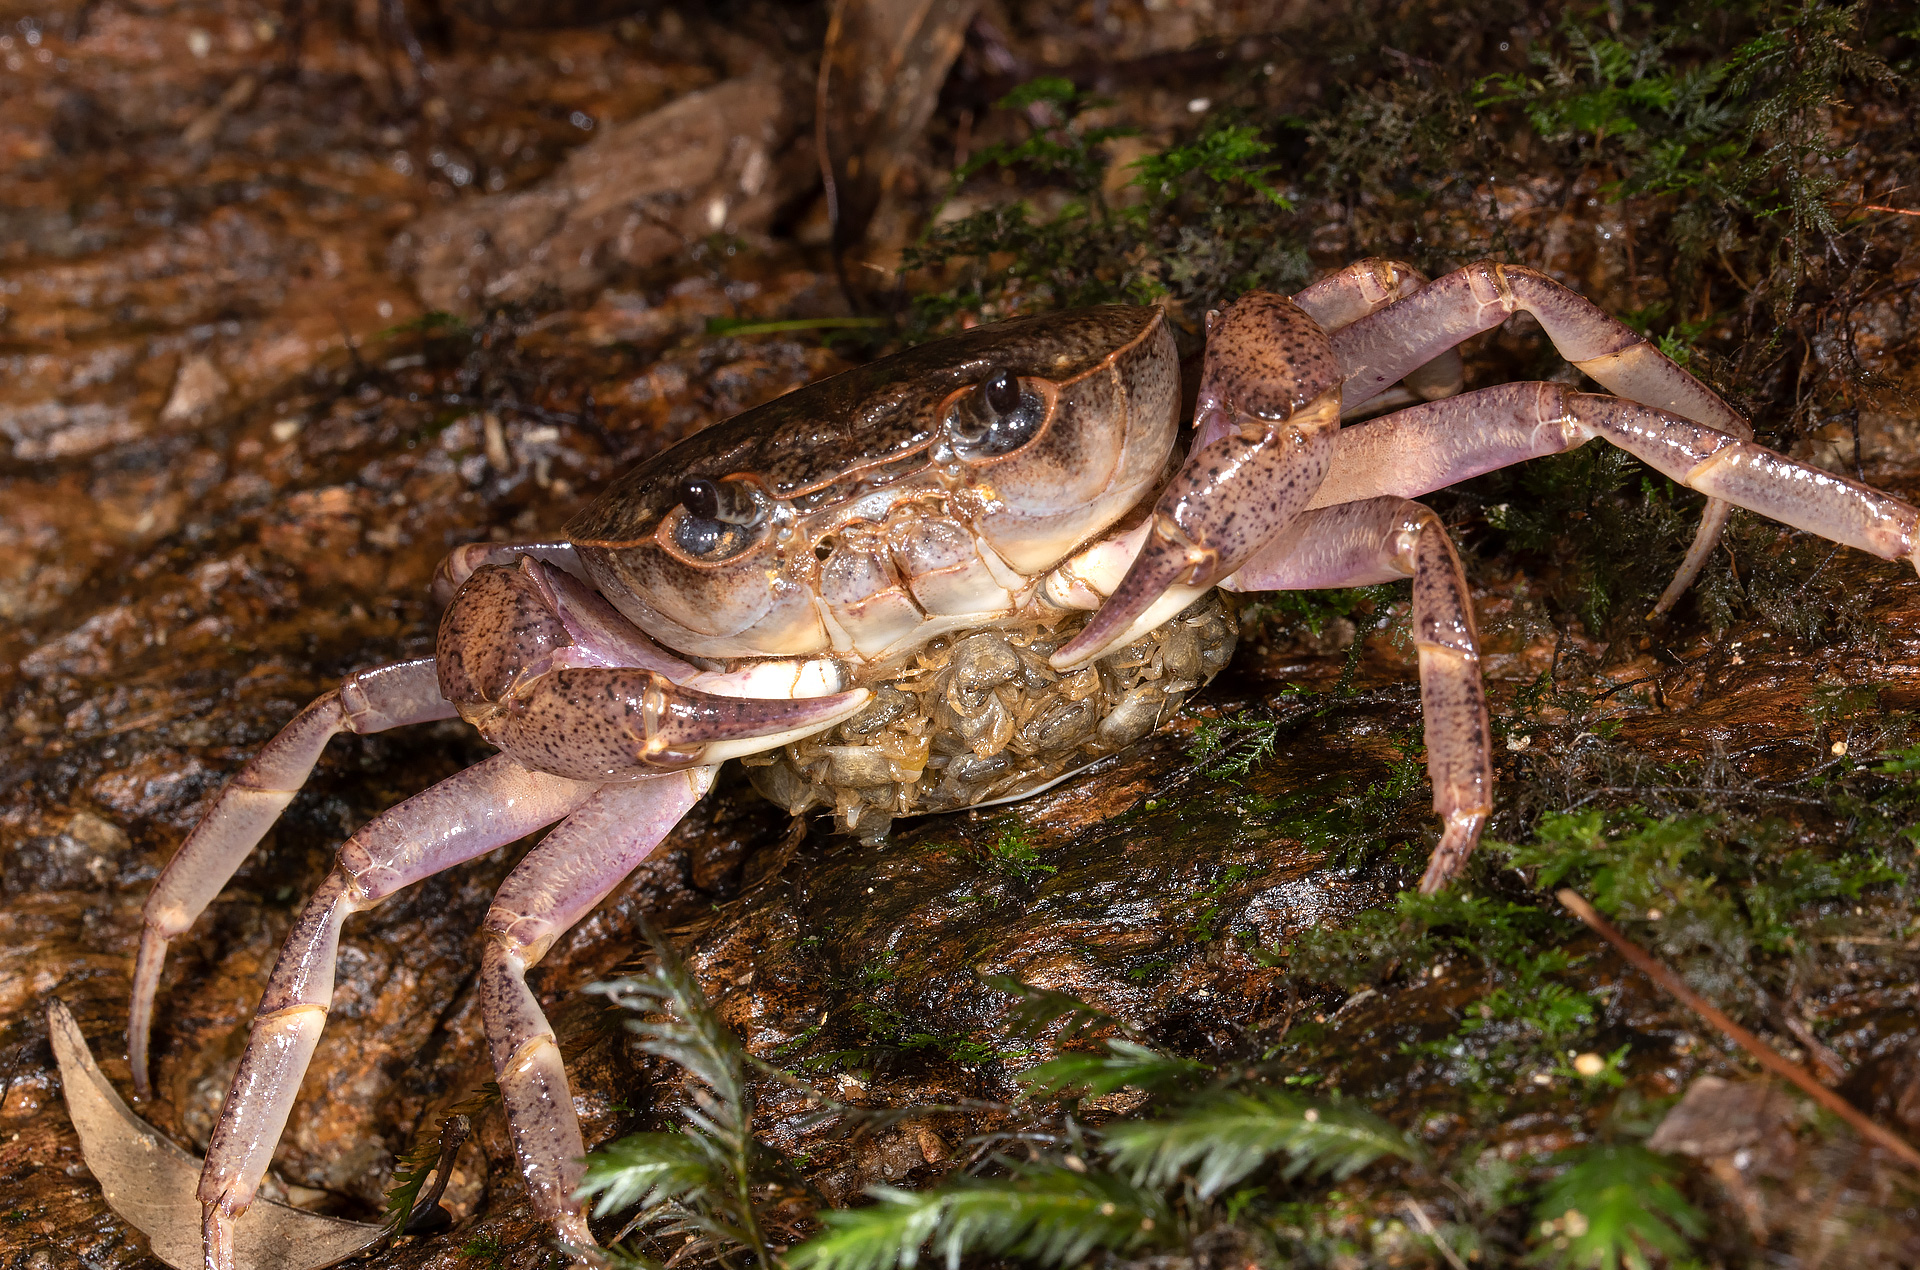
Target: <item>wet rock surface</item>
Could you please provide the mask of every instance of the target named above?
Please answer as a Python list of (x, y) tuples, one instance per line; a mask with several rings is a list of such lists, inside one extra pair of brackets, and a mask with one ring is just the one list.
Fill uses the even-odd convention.
[[(668, 8), (586, 29), (533, 31), (455, 23), (426, 85), (347, 12), (321, 15), (288, 72), (281, 8), (228, 1), (7, 13), (0, 149), (11, 166), (0, 246), (0, 872), (0, 1267), (155, 1267), (139, 1238), (107, 1211), (66, 1123), (41, 1009), (58, 994), (122, 1088), (128, 980), (146, 888), (228, 775), (300, 708), (350, 669), (432, 652), (431, 574), (450, 545), (551, 530), (626, 465), (704, 426), (852, 363), (810, 334), (707, 335), (709, 320), (845, 315), (806, 154), (808, 52), (826, 25), (819, 7)], [(1272, 954), (1299, 935), (1383, 906), (1414, 878), (1432, 836), (1424, 779), (1404, 780), (1419, 711), (1412, 656), (1390, 621), (1356, 632), (1251, 629), (1235, 663), (1166, 728), (1025, 803), (899, 822), (883, 844), (798, 829), (735, 770), (611, 900), (558, 942), (531, 978), (562, 1040), (589, 1144), (647, 1125), (670, 1074), (635, 1051), (607, 1003), (580, 990), (642, 956), (641, 920), (666, 929), (752, 1052), (781, 1062), (858, 1049), (869, 1078), (823, 1077), (847, 1100), (894, 1106), (1010, 1099), (1032, 1051), (1009, 1037), (997, 973), (1082, 996), (1180, 1052), (1214, 1057), (1276, 1042), (1319, 1016), (1313, 1054), (1352, 1065), (1349, 1088), (1409, 1125), (1444, 1097), (1396, 1047), (1446, 1030), (1479, 995), (1471, 974), (1397, 976), (1374, 993), (1302, 995)], [(1491, 564), (1474, 572), (1502, 765), (1496, 836), (1520, 837), (1539, 810), (1584, 804), (1652, 764), (1762, 803), (1848, 742), (1862, 753), (1920, 705), (1920, 581), (1844, 551), (1823, 563), (1821, 586), (1847, 592), (1855, 640), (1684, 623), (1625, 650), (1551, 620), (1529, 578)], [(332, 1017), (267, 1186), (293, 1203), (375, 1217), (397, 1152), (490, 1078), (473, 989), (478, 923), (520, 846), (415, 886), (347, 926)], [(203, 1149), (278, 942), (345, 835), (383, 809), (487, 754), (468, 728), (452, 723), (335, 742), (285, 817), (171, 957), (161, 992), (150, 1120), (181, 1142)], [(1817, 1026), (1857, 1104), (1917, 1134), (1913, 964), (1865, 945), (1810, 966), (1797, 1016)], [(857, 1139), (806, 1128), (802, 1101), (772, 1086), (761, 1092), (762, 1139), (809, 1155), (808, 1177), (830, 1203), (940, 1174), (994, 1115), (939, 1112)], [(546, 1265), (497, 1108), (480, 1115), (445, 1196), (457, 1227), (374, 1256), (380, 1266)], [(1763, 1241), (1822, 1218), (1790, 1211), (1795, 1186), (1853, 1214), (1892, 1204), (1884, 1177), (1831, 1147), (1736, 1160), (1785, 1132), (1760, 1107), (1748, 1139), (1688, 1137)], [(595, 203), (592, 150), (700, 93), (739, 96), (744, 146)], [(1672, 1096), (1739, 1067), (1691, 1018), (1600, 956), (1611, 1035), (1640, 1038), (1635, 1078)], [(1861, 351), (1884, 388), (1860, 419), (1866, 479), (1920, 499), (1920, 463), (1898, 393), (1918, 364), (1908, 312), (1890, 300), (1864, 314)], [(1050, 13), (998, 30), (1028, 66), (1157, 53), (1255, 29), (1269, 16), (1218, 7), (1099, 38)], [(1284, 716), (1274, 755), (1241, 781), (1208, 773), (1187, 751), (1203, 719)], [(1579, 1125), (1544, 1086), (1485, 1149), (1518, 1160), (1578, 1141)], [(1817, 792), (1786, 794), (1810, 843), (1845, 831)], [(477, 293), (533, 306), (465, 329), (422, 318), (435, 309), (478, 312)], [(1511, 375), (1522, 355), (1496, 340), (1475, 351), (1469, 376)], [(1191, 94), (1150, 86), (1127, 100), (1178, 120)], [(1291, 687), (1335, 688), (1352, 689), (1334, 710), (1300, 711)], [(1825, 544), (1768, 534), (1742, 544), (1825, 556)], [(1815, 456), (1855, 455), (1841, 428), (1807, 442)], [(1628, 305), (1597, 265), (1588, 292), (1606, 308)], [(1590, 704), (1538, 703), (1540, 675)], [(1871, 707), (1833, 706), (1855, 684), (1879, 692)], [(924, 194), (908, 155), (893, 195)], [(1871, 1230), (1896, 1260), (1902, 1234)]]

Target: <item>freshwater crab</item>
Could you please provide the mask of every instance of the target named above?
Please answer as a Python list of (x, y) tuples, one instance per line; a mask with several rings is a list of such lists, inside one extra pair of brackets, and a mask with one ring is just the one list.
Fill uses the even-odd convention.
[[(556, 1042), (524, 974), (635, 867), (707, 791), (720, 761), (746, 758), (762, 791), (797, 813), (824, 805), (846, 829), (877, 836), (892, 817), (1022, 797), (1141, 737), (1228, 660), (1236, 628), (1213, 592), (1355, 586), (1409, 577), (1430, 773), (1441, 830), (1421, 887), (1437, 889), (1460, 871), (1487, 820), (1494, 782), (1473, 615), (1459, 561), (1437, 516), (1409, 499), (1474, 475), (1602, 437), (1710, 498), (1698, 538), (1661, 605), (1677, 599), (1710, 551), (1732, 503), (1889, 559), (1916, 560), (1914, 507), (1757, 446), (1735, 410), (1649, 343), (1567, 288), (1532, 270), (1484, 261), (1430, 282), (1404, 264), (1369, 259), (1289, 297), (1255, 292), (1212, 315), (1188, 453), (1175, 462), (1182, 400), (1175, 343), (1159, 308), (1110, 307), (1010, 320), (906, 351), (802, 389), (693, 436), (620, 477), (553, 542), (461, 547), (441, 565), (434, 591), (448, 604), (434, 657), (355, 673), (304, 710), (233, 778), (163, 872), (147, 901), (128, 1024), (134, 1085), (144, 1096), (153, 1003), (168, 942), (183, 935), (294, 796), (331, 736), (462, 716), (501, 752), (382, 814), (353, 835), (290, 932), (261, 1001), (197, 1183), (199, 1254), (210, 1269), (233, 1270), (237, 1222), (263, 1178), (326, 1018), (343, 920), (424, 877), (556, 824), (504, 882), (486, 919), (479, 992), (493, 1064), (535, 1208), (569, 1245), (592, 1245), (577, 1188), (584, 1149)], [(1525, 310), (1566, 358), (1615, 396), (1538, 381), (1464, 392), (1456, 344)], [(1390, 390), (1419, 404), (1344, 430), (1340, 420)], [(112, 1199), (120, 1157), (89, 1142), (89, 1157)]]

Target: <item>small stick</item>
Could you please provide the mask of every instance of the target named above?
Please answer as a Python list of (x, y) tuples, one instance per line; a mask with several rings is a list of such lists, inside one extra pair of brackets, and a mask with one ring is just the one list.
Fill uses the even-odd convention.
[(1829, 205), (1835, 208), (1846, 208), (1910, 216), (1920, 216), (1920, 209), (1913, 209), (1863, 202), (1849, 204), (1838, 200), (1832, 200)]
[(1459, 1256), (1441, 1236), (1423, 1206), (1414, 1198), (1408, 1196), (1405, 1200), (1405, 1208), (1414, 1218), (1422, 1233), (1432, 1241), (1453, 1270), (1467, 1270), (1466, 1266)]
[(1793, 1083), (1820, 1105), (1840, 1117), (1867, 1140), (1886, 1149), (1910, 1167), (1920, 1170), (1920, 1150), (1868, 1117), (1820, 1082), (1801, 1066), (1793, 1064), (1688, 987), (1671, 971), (1597, 913), (1585, 899), (1570, 889), (1560, 889), (1555, 898), (1616, 948), (1621, 956), (1667, 992), (1722, 1031), (1756, 1059), (1761, 1066)]

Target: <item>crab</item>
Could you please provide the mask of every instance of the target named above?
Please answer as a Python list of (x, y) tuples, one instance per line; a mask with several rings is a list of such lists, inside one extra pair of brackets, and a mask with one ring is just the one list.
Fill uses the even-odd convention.
[[(1683, 593), (1735, 504), (1887, 559), (1915, 560), (1918, 511), (1890, 496), (1759, 447), (1740, 414), (1650, 343), (1542, 272), (1486, 261), (1430, 281), (1403, 263), (1367, 259), (1290, 297), (1256, 292), (1211, 315), (1189, 447), (1177, 456), (1183, 394), (1170, 320), (1161, 308), (1115, 306), (1008, 320), (905, 351), (796, 391), (695, 435), (624, 474), (552, 541), (464, 546), (443, 561), (433, 586), (446, 605), (434, 657), (356, 672), (302, 711), (233, 778), (163, 871), (146, 903), (127, 1033), (135, 1088), (148, 1094), (148, 1045), (163, 960), (296, 794), (330, 738), (460, 716), (501, 751), (380, 815), (352, 836), (285, 939), (198, 1175), (197, 1253), (209, 1270), (233, 1270), (248, 1213), (327, 1017), (342, 922), (407, 885), (553, 825), (502, 885), (486, 918), (478, 990), (491, 1057), (532, 1205), (574, 1249), (593, 1245), (579, 1191), (585, 1150), (555, 1037), (526, 981), (526, 970), (638, 865), (701, 798), (725, 759), (746, 760), (761, 790), (796, 813), (824, 806), (845, 830), (879, 837), (893, 817), (1008, 801), (1034, 792), (1145, 735), (1229, 659), (1236, 623), (1216, 593), (1356, 586), (1408, 577), (1437, 837), (1421, 889), (1445, 887), (1472, 853), (1492, 806), (1494, 773), (1470, 592), (1442, 521), (1412, 498), (1481, 473), (1604, 438), (1709, 499), (1698, 537), (1660, 607)], [(1607, 396), (1538, 381), (1464, 391), (1457, 344), (1523, 310)], [(110, 1198), (127, 1191), (124, 1141), (141, 1123), (128, 1113), (82, 1135)], [(274, 1254), (308, 1266), (339, 1253), (317, 1238)], [(1408, 407), (1343, 429), (1342, 419), (1384, 399)]]

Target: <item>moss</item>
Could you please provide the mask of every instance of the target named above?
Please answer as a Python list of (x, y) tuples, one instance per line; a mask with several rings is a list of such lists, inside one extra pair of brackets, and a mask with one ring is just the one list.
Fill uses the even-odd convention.
[(998, 171), (1019, 179), (1036, 195), (937, 224), (904, 256), (903, 267), (917, 278), (909, 336), (915, 339), (1016, 313), (1100, 303), (1170, 301), (1178, 311), (1199, 310), (1249, 289), (1303, 284), (1308, 276), (1304, 252), (1297, 240), (1275, 233), (1273, 212), (1292, 209), (1273, 184), (1275, 146), (1258, 125), (1219, 115), (1190, 137), (1140, 162), (1121, 186), (1132, 200), (1120, 206), (1108, 193), (1109, 143), (1132, 130), (1088, 123), (1088, 114), (1106, 103), (1061, 79), (1041, 79), (1000, 101), (1000, 110), (1022, 110), (1028, 135), (1018, 142), (989, 146), (964, 164), (954, 180), (956, 194), (982, 172)]
[(1017, 819), (1000, 827), (987, 848), (987, 862), (996, 871), (1021, 883), (1030, 884), (1045, 876), (1057, 872), (1057, 868), (1041, 861), (1038, 852), (1029, 839), (1023, 826)]

